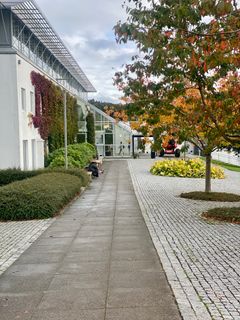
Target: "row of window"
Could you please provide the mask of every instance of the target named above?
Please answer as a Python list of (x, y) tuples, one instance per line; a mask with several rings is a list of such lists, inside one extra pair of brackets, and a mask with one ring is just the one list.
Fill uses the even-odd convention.
[(21, 107), (23, 111), (28, 112), (32, 112), (30, 113), (35, 114), (35, 95), (33, 91), (30, 91), (29, 95), (27, 97), (27, 92), (25, 88), (21, 88)]

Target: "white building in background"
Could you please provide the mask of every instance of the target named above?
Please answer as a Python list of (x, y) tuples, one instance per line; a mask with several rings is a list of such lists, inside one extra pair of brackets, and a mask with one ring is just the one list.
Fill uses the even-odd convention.
[[(0, 160), (0, 169), (19, 167), (27, 170), (40, 168), (44, 166), (44, 143), (39, 134), (37, 129), (29, 124), (29, 113), (35, 114), (35, 96), (34, 87), (31, 82), (31, 72), (34, 71), (43, 75), (56, 84), (60, 83), (69, 93), (77, 97), (80, 106), (87, 98), (87, 93), (96, 91), (73, 57), (33, 0), (26, 1), (20, 0), (0, 0), (0, 149), (1, 153)], [(79, 118), (81, 115), (82, 109), (79, 113)]]

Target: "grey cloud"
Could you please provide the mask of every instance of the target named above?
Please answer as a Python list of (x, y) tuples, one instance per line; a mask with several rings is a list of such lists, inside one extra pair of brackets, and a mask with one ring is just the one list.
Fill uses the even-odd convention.
[(49, 2), (49, 0), (37, 0), (38, 4), (45, 14), (50, 22), (66, 44), (79, 64), (98, 91), (96, 97), (101, 100), (117, 101), (121, 94), (113, 85), (113, 79), (114, 74), (123, 64), (128, 63), (131, 57), (135, 52), (135, 47), (132, 45), (121, 46), (117, 44), (114, 38), (113, 26), (117, 23), (118, 20), (124, 19), (125, 13), (122, 7), (123, 0), (79, 0), (61, 0)]

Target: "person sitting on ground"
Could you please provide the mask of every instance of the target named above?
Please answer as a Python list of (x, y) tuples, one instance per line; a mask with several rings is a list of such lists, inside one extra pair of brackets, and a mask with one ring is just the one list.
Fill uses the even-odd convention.
[(97, 165), (99, 172), (100, 173), (104, 173), (104, 170), (102, 164), (103, 166), (103, 158), (101, 155), (100, 157), (98, 156), (92, 160), (91, 163), (95, 163)]
[(97, 164), (93, 162), (91, 162), (87, 168), (88, 171), (91, 172), (92, 172), (92, 176), (95, 177), (99, 177), (99, 170)]

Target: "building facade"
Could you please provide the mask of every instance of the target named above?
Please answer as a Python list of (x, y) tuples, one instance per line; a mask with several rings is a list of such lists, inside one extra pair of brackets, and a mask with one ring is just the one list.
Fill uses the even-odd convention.
[(133, 132), (128, 124), (116, 120), (95, 106), (86, 101), (80, 100), (79, 98), (78, 102), (81, 107), (79, 110), (79, 117), (78, 121), (79, 133), (79, 142), (87, 141), (87, 131), (85, 118), (89, 112), (93, 113), (94, 117), (95, 125), (95, 140), (97, 151), (100, 156), (107, 157), (127, 157), (131, 156), (132, 152), (132, 138)]
[(31, 124), (31, 117), (35, 112), (35, 89), (31, 81), (31, 75), (32, 71), (39, 73), (56, 84), (60, 86), (69, 93), (77, 98), (79, 107), (79, 126), (80, 124), (81, 114), (85, 109), (81, 110), (81, 104), (86, 101), (88, 92), (95, 92), (94, 88), (86, 76), (73, 57), (33, 0), (28, 1), (14, 0), (16, 1), (1, 0), (0, 5), (0, 116), (0, 148), (1, 152), (0, 163), (0, 169), (13, 168), (19, 168), (27, 170), (42, 168), (44, 165), (44, 142), (41, 138), (37, 129)]
[(128, 157), (131, 155), (132, 141), (132, 131), (129, 125), (120, 121), (119, 122), (94, 106), (93, 105), (89, 105), (91, 111), (94, 115), (95, 123), (96, 145), (99, 155), (106, 157)]

